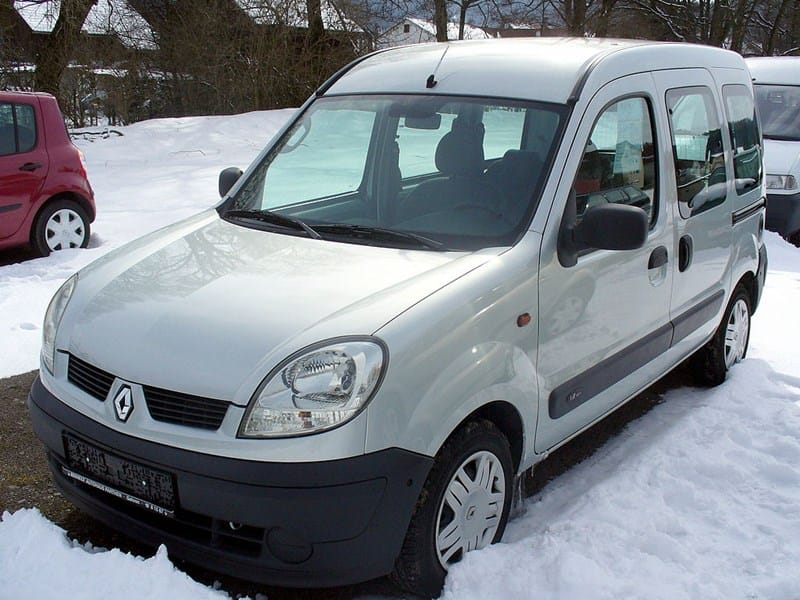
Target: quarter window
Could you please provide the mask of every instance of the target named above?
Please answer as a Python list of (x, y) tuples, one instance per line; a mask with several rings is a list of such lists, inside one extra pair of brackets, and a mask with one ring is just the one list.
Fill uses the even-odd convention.
[(607, 203), (626, 204), (640, 207), (647, 213), (651, 226), (655, 223), (657, 212), (655, 189), (656, 173), (655, 147), (653, 141), (653, 124), (648, 102), (643, 98), (628, 98), (610, 105), (600, 115), (594, 125), (573, 185), (576, 196), (578, 220), (590, 208)]
[(666, 95), (672, 139), (679, 210), (682, 217), (688, 218), (717, 206), (724, 202), (727, 193), (726, 174), (720, 122), (710, 90), (704, 86), (669, 90)]
[(755, 111), (755, 105), (753, 97), (749, 89), (743, 85), (725, 85), (723, 89), (728, 126), (732, 142), (735, 178), (743, 180), (746, 185), (736, 186), (740, 193), (744, 193), (758, 186), (762, 180), (762, 158), (761, 137)]

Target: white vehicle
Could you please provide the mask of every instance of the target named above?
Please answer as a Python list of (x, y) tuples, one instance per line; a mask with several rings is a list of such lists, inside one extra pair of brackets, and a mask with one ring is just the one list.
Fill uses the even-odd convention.
[(216, 208), (139, 240), (80, 271), (57, 292), (45, 316), (41, 371), (29, 398), (34, 428), (48, 450), (55, 479), (67, 497), (95, 517), (147, 543), (167, 545), (172, 555), (251, 580), (289, 586), (332, 586), (390, 574), (408, 590), (437, 595), (449, 567), (467, 552), (501, 540), (520, 477), (550, 453), (689, 357), (701, 382), (717, 385), (746, 353), (751, 315), (758, 304), (766, 271), (764, 187), (750, 75), (742, 59), (732, 52), (701, 46), (579, 39), (524, 39), (417, 46), (378, 52), (349, 65), (323, 85), (244, 173), (228, 168), (220, 177), (222, 200)]
[(764, 140), (764, 157), (768, 204), (766, 228), (777, 232), (795, 244), (800, 246), (800, 57), (761, 57), (747, 59), (747, 64), (752, 74), (757, 107)]

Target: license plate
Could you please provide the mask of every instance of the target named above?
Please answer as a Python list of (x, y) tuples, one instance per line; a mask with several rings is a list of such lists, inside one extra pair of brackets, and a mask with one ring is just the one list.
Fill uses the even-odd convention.
[(62, 471), (66, 476), (119, 498), (165, 516), (173, 516), (175, 507), (175, 498), (173, 477), (169, 474), (120, 457), (105, 451), (72, 436), (64, 434), (64, 443), (68, 466), (62, 466)]

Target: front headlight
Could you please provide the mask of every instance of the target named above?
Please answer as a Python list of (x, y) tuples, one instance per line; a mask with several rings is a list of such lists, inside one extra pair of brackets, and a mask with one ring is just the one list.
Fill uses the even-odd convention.
[(239, 436), (257, 438), (290, 436), (320, 432), (337, 426), (351, 419), (361, 411), (376, 390), (385, 368), (386, 358), (383, 345), (372, 339), (353, 339), (331, 342), (302, 352), (287, 359), (266, 378), (251, 401), (240, 426)]
[(71, 277), (61, 286), (52, 299), (47, 309), (43, 324), (42, 353), (42, 361), (51, 374), (54, 370), (55, 338), (58, 327), (67, 305), (72, 294), (77, 280), (77, 273)]
[(795, 177), (791, 175), (768, 175), (766, 177), (766, 181), (767, 189), (778, 190), (793, 190), (797, 188), (797, 181)]

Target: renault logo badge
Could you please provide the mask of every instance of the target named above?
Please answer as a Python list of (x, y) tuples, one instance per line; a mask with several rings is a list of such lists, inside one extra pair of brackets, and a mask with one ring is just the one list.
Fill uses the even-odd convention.
[(113, 400), (114, 407), (116, 415), (119, 421), (126, 422), (130, 415), (134, 411), (133, 397), (131, 387), (124, 383), (118, 390)]

